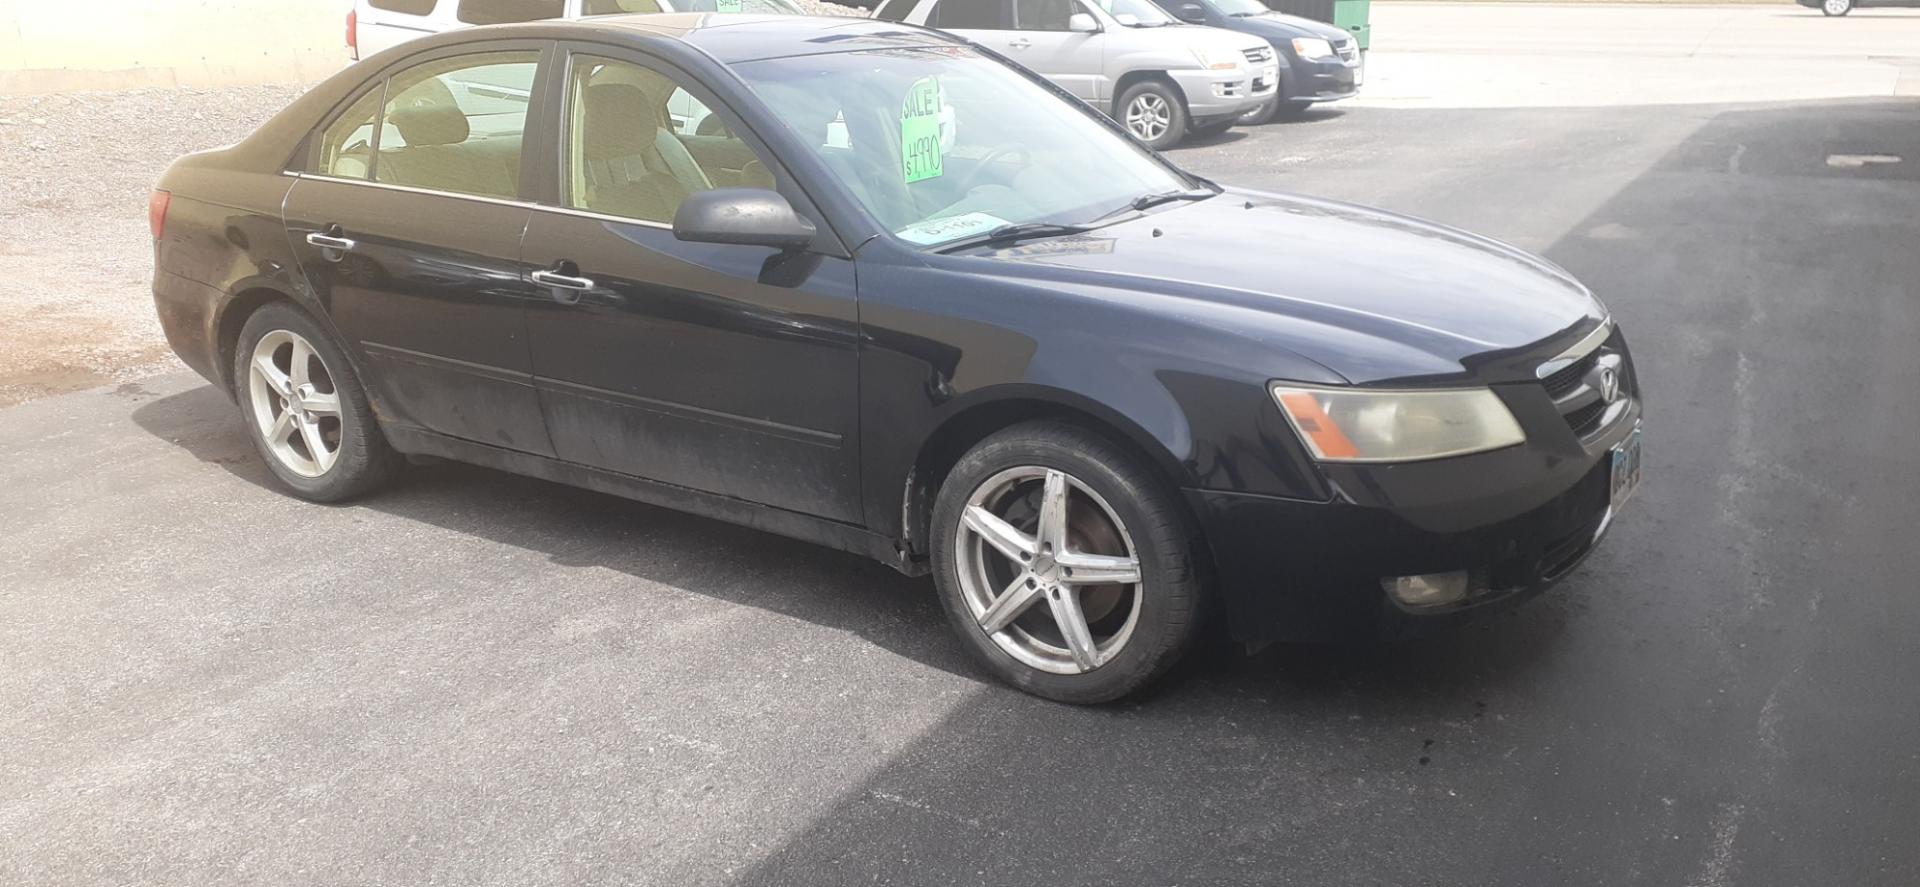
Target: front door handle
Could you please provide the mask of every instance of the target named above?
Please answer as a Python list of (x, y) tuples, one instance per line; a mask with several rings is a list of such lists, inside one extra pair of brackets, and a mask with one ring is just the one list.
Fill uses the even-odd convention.
[(551, 270), (543, 270), (532, 271), (529, 276), (533, 283), (549, 288), (553, 297), (558, 301), (568, 304), (577, 303), (580, 299), (580, 294), (595, 288), (595, 282), (588, 278), (564, 274)]
[[(345, 253), (355, 249), (357, 245), (355, 241), (335, 233), (316, 232), (306, 235), (306, 242), (322, 251), (322, 257), (331, 262), (338, 262), (343, 259)], [(334, 227), (331, 231), (338, 231)]]
[(1007, 44), (1010, 48), (1017, 49), (1022, 49), (1030, 47), (1032, 45), (1030, 40), (1026, 38), (1015, 38)]

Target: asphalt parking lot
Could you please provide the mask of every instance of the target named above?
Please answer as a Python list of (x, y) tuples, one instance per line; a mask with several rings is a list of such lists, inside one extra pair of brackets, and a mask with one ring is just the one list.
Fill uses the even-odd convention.
[[(1505, 101), (1474, 33), (1375, 53), (1382, 77), (1405, 78), (1367, 101), (1175, 150), (1175, 160), (1219, 181), (1341, 197), (1454, 223), (1542, 252), (1592, 285), (1628, 331), (1648, 394), (1646, 483), (1603, 547), (1569, 581), (1525, 609), (1455, 634), (1393, 647), (1269, 649), (1252, 658), (1208, 657), (1144, 700), (1094, 710), (1049, 704), (986, 682), (944, 625), (930, 585), (847, 555), (577, 490), (455, 465), (423, 466), (395, 491), (341, 508), (302, 504), (273, 490), (228, 400), (181, 370), (0, 409), (0, 880), (10, 884), (1441, 884), (1900, 885), (1920, 883), (1920, 716), (1910, 686), (1920, 667), (1920, 601), (1903, 561), (1919, 524), (1920, 250), (1920, 100), (1902, 95), (1910, 60), (1858, 42), (1897, 27), (1920, 57), (1920, 13), (1863, 11), (1838, 24), (1784, 5), (1707, 23), (1688, 8), (1630, 7), (1611, 34), (1697, 28), (1705, 66), (1745, 66), (1766, 83), (1781, 63), (1773, 37), (1725, 38), (1825, 28), (1799, 63), (1862, 78), (1843, 95), (1754, 96), (1752, 83), (1658, 93), (1591, 81), (1592, 55), (1632, 55), (1621, 43), (1510, 53), (1510, 77), (1565, 85), (1526, 102)], [(1651, 77), (1693, 63), (1649, 49)]]

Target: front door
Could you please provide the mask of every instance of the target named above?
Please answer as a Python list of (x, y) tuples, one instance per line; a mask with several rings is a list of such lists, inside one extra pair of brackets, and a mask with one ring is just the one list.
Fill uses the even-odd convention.
[(535, 211), (523, 244), (526, 268), (547, 293), (527, 313), (535, 378), (556, 453), (564, 460), (846, 522), (860, 522), (857, 465), (857, 321), (853, 262), (849, 259), (759, 247), (681, 243), (670, 230), (674, 211), (689, 193), (724, 186), (779, 188), (805, 214), (811, 210), (757, 144), (741, 138), (738, 121), (684, 74), (634, 60), (575, 54), (565, 81), (557, 207)]
[(532, 48), (457, 55), (426, 61), (389, 78), (355, 103), (321, 134), (313, 160), (291, 190), (285, 208), (288, 231), (303, 272), (348, 345), (368, 371), (365, 381), (385, 419), (464, 439), (537, 454), (552, 454), (532, 380), (524, 321), (526, 301), (540, 294), (522, 280), (519, 264), (521, 236), (532, 211), (518, 200), (523, 136), (539, 52)]

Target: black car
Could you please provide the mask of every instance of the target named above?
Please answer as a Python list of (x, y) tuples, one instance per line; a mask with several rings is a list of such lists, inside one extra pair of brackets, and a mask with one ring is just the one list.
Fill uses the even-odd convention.
[(462, 460), (696, 512), (870, 556), (910, 574), (930, 573), (964, 642), (999, 676), (1045, 697), (1078, 702), (1117, 699), (1170, 667), (1210, 619), (1246, 643), (1399, 635), (1499, 608), (1547, 588), (1589, 553), (1638, 477), (1639, 392), (1623, 336), (1599, 301), (1562, 270), (1515, 249), (1457, 230), (1333, 201), (1224, 188), (1178, 169), (1048, 82), (935, 31), (868, 20), (679, 14), (488, 27), (430, 36), (378, 54), (323, 82), (238, 145), (178, 160), (153, 195), (157, 312), (179, 357), (236, 399), (268, 467), (297, 496), (331, 502), (373, 491), (415, 454)]
[(1314, 104), (1357, 96), (1364, 79), (1364, 63), (1357, 39), (1343, 29), (1326, 23), (1273, 11), (1260, 0), (1155, 0), (1156, 4), (1181, 21), (1247, 33), (1268, 41), (1275, 50), (1280, 70), (1275, 100), (1241, 117), (1242, 125), (1256, 125), (1267, 122), (1279, 114), (1296, 115)]
[(1856, 8), (1867, 7), (1920, 7), (1920, 0), (1795, 0), (1800, 6), (1821, 10), (1827, 16), (1845, 16)]

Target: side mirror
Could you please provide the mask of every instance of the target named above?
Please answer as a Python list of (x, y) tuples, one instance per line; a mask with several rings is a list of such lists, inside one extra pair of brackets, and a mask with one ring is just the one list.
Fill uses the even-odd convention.
[(1096, 20), (1089, 13), (1072, 13), (1068, 20), (1068, 30), (1073, 32), (1096, 33), (1101, 30)]
[(1206, 17), (1204, 8), (1196, 3), (1183, 3), (1175, 10), (1175, 17), (1190, 23), (1204, 23)]
[(796, 213), (786, 199), (774, 191), (756, 188), (720, 188), (695, 193), (687, 197), (676, 210), (672, 227), (675, 237), (680, 241), (772, 247), (783, 250), (797, 250), (812, 245), (817, 231), (812, 223)]

